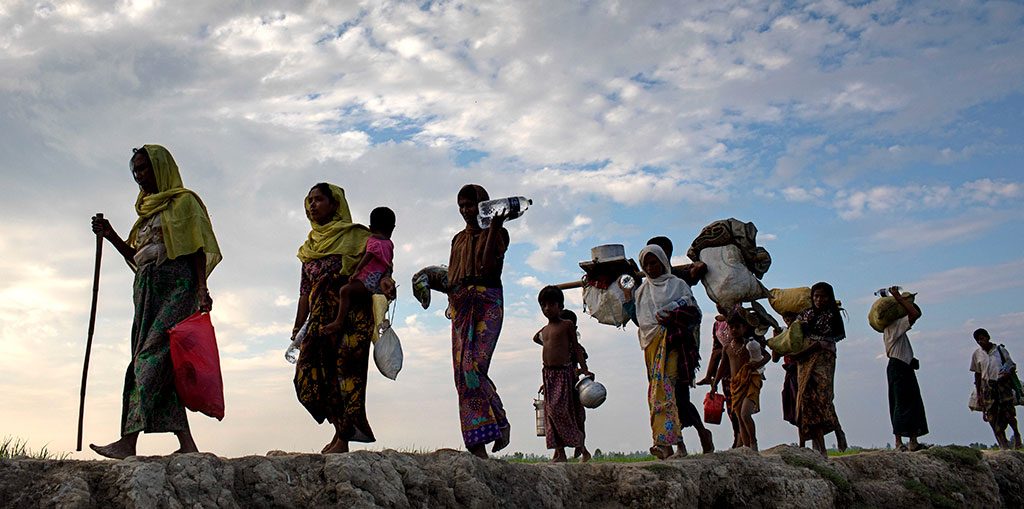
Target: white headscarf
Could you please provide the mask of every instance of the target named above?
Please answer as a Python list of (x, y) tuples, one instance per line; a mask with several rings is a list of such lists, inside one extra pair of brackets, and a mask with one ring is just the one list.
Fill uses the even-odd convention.
[(646, 277), (636, 292), (636, 313), (639, 326), (638, 333), (641, 348), (646, 348), (664, 328), (657, 320), (658, 311), (673, 309), (682, 305), (690, 305), (697, 308), (697, 304), (688, 284), (671, 273), (671, 266), (667, 256), (661, 247), (651, 244), (641, 250), (638, 258), (642, 267), (644, 258), (649, 254), (654, 254), (664, 267), (664, 273), (656, 278)]

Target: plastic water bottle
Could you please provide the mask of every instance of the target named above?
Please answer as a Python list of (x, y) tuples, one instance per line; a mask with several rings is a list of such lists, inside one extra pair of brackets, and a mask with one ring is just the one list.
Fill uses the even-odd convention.
[[(874, 295), (878, 297), (889, 297), (890, 293), (888, 288), (882, 288), (876, 291), (875, 290)], [(898, 286), (897, 285), (896, 289), (902, 292), (902, 288)]]
[(478, 204), (478, 223), (481, 229), (485, 229), (489, 227), (493, 217), (500, 214), (505, 214), (507, 220), (511, 220), (520, 217), (532, 204), (532, 200), (519, 196), (491, 200), (482, 202)]
[(309, 322), (307, 320), (296, 334), (295, 338), (289, 346), (285, 354), (285, 358), (289, 363), (294, 364), (297, 362), (297, 357), (299, 356), (301, 344), (307, 333)]
[(755, 340), (751, 340), (745, 344), (747, 350), (750, 357), (750, 361), (756, 363), (761, 362), (763, 359), (761, 344)]

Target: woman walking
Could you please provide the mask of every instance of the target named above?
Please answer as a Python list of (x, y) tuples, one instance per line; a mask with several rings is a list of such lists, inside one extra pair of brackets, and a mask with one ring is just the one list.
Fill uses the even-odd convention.
[(793, 356), (797, 362), (798, 384), (796, 403), (796, 411), (801, 443), (811, 439), (813, 449), (823, 455), (827, 455), (823, 436), (835, 431), (840, 449), (846, 449), (845, 436), (841, 429), (834, 405), (834, 381), (836, 362), (836, 343), (845, 338), (845, 330), (839, 305), (836, 300), (832, 286), (823, 281), (812, 286), (812, 307), (800, 314), (797, 319), (804, 323), (804, 333), (809, 348)]
[(298, 398), (317, 423), (330, 422), (336, 430), (332, 440), (322, 449), (322, 453), (343, 453), (349, 451), (349, 442), (374, 442), (375, 438), (366, 417), (365, 399), (370, 341), (373, 324), (372, 312), (365, 303), (353, 301), (340, 331), (328, 334), (322, 330), (336, 318), (338, 307), (338, 293), (361, 259), (370, 231), (364, 226), (353, 223), (343, 189), (333, 184), (317, 183), (305, 198), (305, 209), (312, 228), (297, 254), (302, 266), (299, 302), (292, 335), (293, 339), (305, 322), (307, 329), (296, 364), (294, 383)]
[(191, 434), (185, 410), (175, 388), (168, 330), (199, 310), (209, 312), (213, 306), (207, 286), (207, 277), (222, 258), (206, 208), (197, 195), (184, 187), (176, 163), (167, 149), (159, 145), (145, 145), (135, 150), (130, 161), (131, 172), (140, 189), (135, 206), (138, 217), (127, 239), (120, 238), (107, 220), (93, 217), (92, 230), (109, 241), (136, 272), (133, 287), (134, 315), (131, 337), (131, 361), (126, 372), (122, 402), (121, 439), (101, 447), (91, 443), (89, 447), (102, 456), (119, 459), (135, 455), (139, 433), (174, 432), (179, 442), (178, 453), (198, 452), (197, 447)]
[(481, 458), (487, 458), (486, 444), (493, 442), (492, 452), (497, 452), (508, 445), (510, 438), (510, 427), (500, 398), (488, 373), (492, 356), (501, 330), (503, 318), (503, 294), (501, 278), (505, 253), (509, 245), (509, 235), (503, 224), (505, 217), (501, 215), (495, 216), (487, 229), (481, 229), (477, 223), (478, 204), (489, 199), (487, 192), (480, 185), (470, 184), (463, 187), (457, 195), (458, 208), (467, 226), (452, 239), (449, 267), (449, 304), (447, 315), (452, 322), (452, 347), (454, 378), (459, 400), (459, 411), (463, 439), (468, 451)]

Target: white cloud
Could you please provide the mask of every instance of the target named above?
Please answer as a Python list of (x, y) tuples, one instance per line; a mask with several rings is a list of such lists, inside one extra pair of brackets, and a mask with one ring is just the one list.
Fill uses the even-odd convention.
[(843, 219), (857, 219), (868, 213), (877, 213), (931, 209), (950, 209), (965, 205), (979, 205), (992, 206), (1004, 201), (1016, 198), (1021, 195), (1021, 184), (1014, 182), (981, 179), (967, 182), (955, 188), (947, 185), (925, 185), (879, 186), (861, 191), (853, 191), (841, 190), (836, 192), (834, 205)]

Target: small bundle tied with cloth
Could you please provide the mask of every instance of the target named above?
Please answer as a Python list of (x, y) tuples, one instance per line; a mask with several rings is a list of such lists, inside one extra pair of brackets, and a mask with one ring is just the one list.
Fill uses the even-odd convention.
[[(906, 309), (896, 301), (895, 297), (889, 296), (883, 296), (876, 300), (870, 309), (868, 316), (868, 323), (876, 332), (883, 333), (888, 326), (907, 315)], [(902, 296), (907, 299), (913, 304), (916, 294), (906, 292), (902, 292)]]
[(449, 288), (448, 273), (448, 269), (446, 265), (432, 265), (424, 268), (415, 273), (412, 277), (413, 294), (425, 310), (429, 307), (431, 299), (431, 290), (447, 294)]
[(702, 280), (709, 298), (717, 304), (730, 308), (738, 303), (754, 301), (768, 296), (769, 292), (759, 280), (771, 266), (771, 257), (765, 249), (756, 245), (757, 228), (753, 223), (740, 221), (733, 218), (716, 221), (706, 226), (692, 243), (687, 253), (690, 260), (698, 260), (707, 265), (707, 272)]
[(594, 247), (591, 251), (592, 259), (578, 263), (584, 271), (583, 288), (584, 312), (596, 319), (603, 324), (619, 327), (624, 326), (630, 319), (624, 308), (625, 296), (620, 284), (630, 287), (637, 281), (639, 270), (634, 260), (625, 258), (624, 246), (620, 244), (610, 244)]

